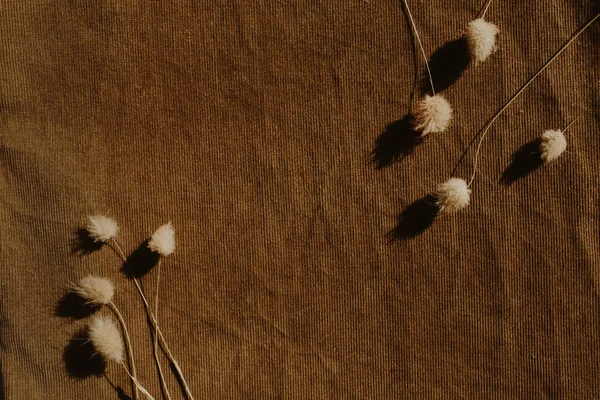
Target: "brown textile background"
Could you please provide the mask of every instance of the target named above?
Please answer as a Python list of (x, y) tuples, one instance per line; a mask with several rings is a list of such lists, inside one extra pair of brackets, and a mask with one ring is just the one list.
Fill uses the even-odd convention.
[[(484, 64), (470, 66), (443, 93), (456, 110), (450, 130), (429, 137), (408, 156), (394, 160), (406, 143), (401, 123), (385, 128), (408, 113), (416, 75), (423, 78), (423, 61), (415, 49), (406, 16), (399, 0), (290, 1), (286, 0), (143, 1), (5, 0), (0, 5), (0, 253), (0, 341), (2, 386), (6, 399), (117, 399), (117, 392), (104, 377), (74, 378), (86, 371), (66, 369), (64, 350), (85, 322), (54, 315), (68, 284), (91, 272), (112, 278), (118, 287), (116, 302), (128, 321), (136, 354), (140, 381), (160, 398), (142, 306), (132, 283), (123, 278), (118, 257), (108, 248), (83, 255), (73, 253), (74, 233), (91, 213), (111, 215), (123, 226), (119, 241), (129, 254), (159, 225), (171, 220), (177, 232), (177, 252), (163, 263), (160, 313), (163, 330), (198, 399), (443, 399), (600, 398), (599, 217), (599, 22), (583, 35), (499, 118), (484, 144), (470, 208), (454, 216), (439, 215), (426, 230), (427, 205), (419, 202), (397, 216), (447, 178), (476, 132), (578, 28), (600, 11), (594, 0), (494, 1), (486, 17), (500, 27), (499, 50)], [(411, 0), (410, 4), (428, 56), (460, 35), (483, 6), (483, 0)], [(568, 154), (508, 184), (499, 183), (513, 153), (548, 129), (560, 129), (579, 115), (583, 117), (570, 129)], [(436, 73), (444, 76), (460, 59), (461, 42), (446, 46)], [(131, 392), (125, 372), (110, 364), (105, 373), (113, 384)], [(471, 176), (473, 147), (456, 170), (459, 177)], [(141, 280), (149, 291), (156, 280), (153, 270)], [(175, 379), (168, 375), (174, 398), (179, 398)]]

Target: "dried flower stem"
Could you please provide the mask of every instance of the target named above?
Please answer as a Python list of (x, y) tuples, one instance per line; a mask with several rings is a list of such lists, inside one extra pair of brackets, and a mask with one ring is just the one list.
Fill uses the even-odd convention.
[(154, 313), (156, 321), (158, 319), (157, 314), (158, 316), (158, 299), (159, 295), (160, 277), (160, 270), (161, 264), (162, 259), (159, 259), (156, 270), (158, 271), (156, 273), (157, 277), (156, 281), (155, 302), (154, 301), (155, 308)]
[[(171, 352), (164, 337), (145, 295), (138, 281), (132, 272), (126, 257), (123, 251), (116, 240), (112, 238), (112, 242), (117, 253), (126, 264), (130, 271), (132, 279), (141, 297), (149, 319), (155, 330), (158, 335), (158, 337), (161, 346), (179, 376), (180, 380), (183, 385), (186, 395), (191, 400), (195, 400), (186, 381), (182, 371), (178, 363)], [(159, 363), (157, 358), (155, 355), (156, 362)]]
[(432, 76), (429, 65), (427, 56), (422, 43), (414, 21), (408, 4), (407, 0), (403, 0), (410, 21), (422, 54), (424, 59), (430, 83), (433, 96), (435, 96), (435, 89)]
[(562, 130), (563, 134), (566, 133), (567, 130), (581, 118), (581, 116), (579, 116), (576, 118), (571, 122)]
[(129, 334), (127, 329), (126, 324), (122, 315), (116, 306), (111, 300), (107, 304), (110, 309), (116, 316), (118, 320), (122, 330), (126, 345), (127, 356), (131, 369), (131, 373), (128, 372), (132, 380), (133, 395), (133, 399), (136, 400), (138, 399), (138, 387), (137, 376), (133, 353), (132, 346)]
[(487, 3), (484, 8), (480, 18), (484, 18), (492, 2), (492, 0), (488, 0)]
[(162, 258), (160, 258), (156, 269), (157, 271), (156, 288), (154, 305), (155, 307), (154, 316), (156, 323), (152, 325), (154, 325), (154, 340), (153, 347), (154, 355), (159, 373), (160, 382), (164, 393), (168, 400), (172, 400), (165, 380), (164, 375), (161, 364), (159, 360), (158, 350), (159, 346), (158, 341), (158, 303), (159, 294), (160, 278), (160, 270)]
[(137, 389), (143, 393), (147, 398), (151, 400), (155, 400), (153, 396), (149, 393), (147, 389), (141, 385), (137, 379), (131, 374), (125, 365), (126, 364), (121, 363), (121, 364), (134, 383)]

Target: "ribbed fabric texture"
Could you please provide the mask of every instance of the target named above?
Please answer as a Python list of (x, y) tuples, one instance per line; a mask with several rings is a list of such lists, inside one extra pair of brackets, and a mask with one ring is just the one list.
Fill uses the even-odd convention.
[[(57, 308), (69, 285), (90, 273), (110, 278), (117, 286), (114, 300), (129, 325), (140, 383), (161, 399), (148, 325), (137, 290), (121, 271), (122, 261), (108, 246), (91, 252), (77, 250), (77, 232), (93, 214), (111, 215), (122, 226), (117, 240), (129, 256), (157, 227), (170, 221), (176, 232), (177, 248), (162, 264), (159, 318), (164, 334), (197, 399), (433, 399), (600, 398), (599, 209), (599, 23), (592, 26), (535, 81), (492, 127), (482, 147), (469, 207), (457, 214), (432, 216), (430, 192), (452, 175), (468, 180), (473, 169), (474, 145), (457, 164), (482, 125), (600, 8), (591, 1), (552, 0), (548, 2), (494, 1), (485, 18), (499, 26), (498, 51), (476, 67), (465, 60), (461, 34), (481, 9), (484, 1), (408, 1), (427, 54), (432, 58), (436, 85), (455, 110), (450, 129), (421, 141), (410, 135), (409, 113), (424, 91), (425, 68), (400, 1), (383, 0), (293, 1), (4, 1), (0, 8), (0, 264), (0, 399), (118, 399), (117, 387), (132, 395), (128, 376), (118, 365), (107, 365), (104, 376), (88, 376), (89, 359), (78, 359), (86, 318), (65, 317)], [(567, 153), (550, 165), (512, 164), (514, 154), (548, 129), (561, 129), (581, 115), (569, 131)], [(175, 377), (164, 362), (173, 399), (183, 398)], [(149, 294), (155, 285), (155, 269), (140, 279)]]

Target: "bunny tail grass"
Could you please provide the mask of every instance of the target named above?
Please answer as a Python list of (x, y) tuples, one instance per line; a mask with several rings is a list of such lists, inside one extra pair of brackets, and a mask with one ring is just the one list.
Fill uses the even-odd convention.
[(558, 130), (547, 130), (542, 134), (541, 139), (540, 150), (541, 152), (540, 157), (546, 162), (550, 162), (555, 160), (565, 151), (567, 147), (567, 143), (566, 138), (562, 131)]
[(152, 235), (148, 244), (148, 248), (153, 251), (163, 256), (168, 256), (174, 252), (175, 248), (175, 233), (172, 227), (170, 222), (166, 224), (159, 227)]
[(499, 30), (497, 26), (484, 20), (482, 17), (469, 23), (465, 36), (468, 44), (469, 52), (472, 58), (478, 63), (482, 62), (488, 58), (496, 49), (496, 36)]
[(468, 188), (466, 182), (462, 179), (456, 178), (452, 178), (437, 186), (435, 195), (437, 199), (437, 204), (441, 212), (453, 213), (461, 210), (468, 206), (470, 202), (470, 194), (471, 192)]
[(114, 295), (114, 287), (112, 283), (108, 278), (98, 277), (92, 275), (88, 275), (80, 280), (78, 284), (73, 288), (74, 292), (83, 298), (90, 304), (96, 306), (106, 305), (111, 301)]
[(124, 345), (122, 336), (113, 319), (105, 315), (95, 315), (89, 323), (89, 338), (98, 354), (106, 360), (119, 363), (123, 361), (124, 357)]
[[(579, 37), (582, 33), (600, 17), (600, 13), (592, 18), (576, 32), (571, 37), (535, 74), (529, 79), (487, 123), (483, 126), (481, 133), (481, 137), (478, 144), (474, 159), (473, 173), (467, 186), (470, 187), (475, 177), (477, 170), (478, 157), (480, 152), (483, 141), (485, 138), (490, 127), (497, 119), (518, 97), (551, 63)], [(473, 139), (474, 140), (480, 133), (478, 132)], [(455, 170), (461, 162), (459, 161)]]
[(441, 95), (430, 96), (426, 95), (423, 100), (418, 102), (414, 115), (414, 126), (416, 130), (421, 132), (421, 136), (425, 136), (431, 133), (435, 133), (442, 132), (448, 128), (453, 114), (453, 110), (449, 102)]
[(93, 216), (88, 216), (88, 223), (86, 226), (89, 236), (96, 242), (100, 242), (105, 243), (117, 236), (119, 229), (117, 222), (113, 219), (105, 216), (99, 215)]

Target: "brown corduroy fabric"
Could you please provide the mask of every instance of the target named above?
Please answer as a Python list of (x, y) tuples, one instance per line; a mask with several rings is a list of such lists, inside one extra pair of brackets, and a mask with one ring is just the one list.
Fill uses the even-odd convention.
[[(400, 0), (286, 1), (35, 1), (5, 0), (0, 6), (0, 136), (1, 198), (0, 353), (2, 388), (5, 399), (110, 399), (132, 390), (123, 369), (108, 364), (104, 376), (96, 376), (82, 353), (81, 331), (88, 319), (67, 317), (58, 306), (69, 285), (89, 273), (110, 277), (117, 286), (115, 301), (129, 323), (140, 381), (159, 399), (160, 392), (142, 305), (133, 285), (121, 272), (122, 262), (108, 246), (92, 252), (77, 247), (77, 232), (90, 214), (107, 214), (121, 223), (120, 243), (129, 255), (161, 224), (171, 221), (177, 233), (177, 251), (163, 262), (159, 318), (165, 336), (198, 399), (443, 399), (599, 398), (599, 217), (599, 22), (582, 35), (496, 122), (483, 145), (470, 207), (458, 214), (432, 217), (427, 194), (449, 177), (477, 131), (575, 31), (600, 10), (592, 0), (494, 1), (485, 17), (499, 26), (498, 51), (481, 65), (466, 64), (461, 34), (484, 4), (473, 0), (409, 1), (440, 90), (455, 108), (452, 127), (417, 144), (409, 135), (405, 118), (420, 95), (424, 68)], [(578, 116), (583, 117), (568, 131), (568, 152), (552, 164), (539, 166), (527, 161), (531, 143), (546, 129), (560, 129)], [(456, 168), (457, 177), (471, 177), (474, 145)], [(174, 399), (183, 397), (171, 372), (167, 378)], [(156, 277), (153, 269), (140, 279), (150, 292)]]

